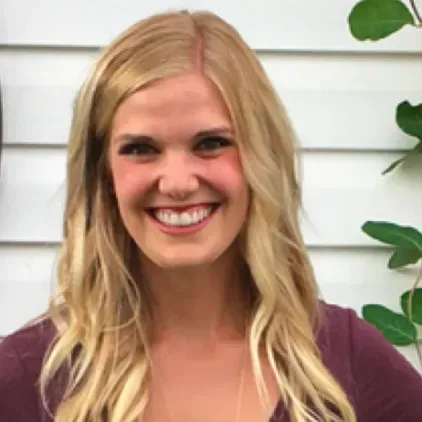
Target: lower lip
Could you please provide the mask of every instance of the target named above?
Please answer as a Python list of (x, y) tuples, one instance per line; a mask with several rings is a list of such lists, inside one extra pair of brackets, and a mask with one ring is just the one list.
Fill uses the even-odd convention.
[(194, 225), (188, 226), (169, 226), (165, 225), (159, 221), (149, 214), (148, 215), (154, 223), (158, 226), (160, 230), (169, 235), (176, 236), (185, 236), (193, 234), (203, 229), (210, 221), (218, 211), (221, 206), (220, 204), (216, 209), (212, 211), (210, 215), (202, 220), (198, 223)]

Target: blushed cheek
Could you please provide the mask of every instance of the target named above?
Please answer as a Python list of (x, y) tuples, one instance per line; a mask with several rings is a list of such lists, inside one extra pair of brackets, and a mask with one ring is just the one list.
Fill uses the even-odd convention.
[(210, 174), (214, 182), (215, 186), (219, 188), (222, 192), (226, 192), (228, 196), (239, 196), (245, 188), (247, 190), (247, 183), (237, 151), (232, 151), (222, 155), (219, 159), (215, 161), (213, 166), (210, 170)]
[(119, 165), (114, 168), (113, 175), (114, 186), (118, 200), (122, 203), (126, 203), (128, 205), (137, 203), (138, 205), (144, 198), (146, 193), (150, 188), (153, 182), (150, 176), (150, 172), (140, 171), (140, 168), (135, 169), (131, 166)]

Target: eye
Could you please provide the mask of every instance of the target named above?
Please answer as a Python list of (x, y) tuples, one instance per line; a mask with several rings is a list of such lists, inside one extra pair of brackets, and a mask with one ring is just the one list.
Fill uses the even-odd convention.
[(216, 137), (209, 137), (201, 139), (201, 140), (196, 144), (194, 149), (203, 152), (212, 152), (217, 150), (221, 148), (227, 147), (232, 145), (232, 141), (226, 138), (222, 137)]
[(150, 155), (158, 153), (158, 152), (157, 148), (147, 143), (136, 142), (132, 142), (124, 145), (120, 147), (119, 151), (118, 151), (120, 155), (141, 156)]

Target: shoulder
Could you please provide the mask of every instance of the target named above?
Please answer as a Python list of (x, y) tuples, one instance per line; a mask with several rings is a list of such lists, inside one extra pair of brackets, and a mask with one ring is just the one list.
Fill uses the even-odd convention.
[(375, 422), (389, 420), (397, 422), (411, 422), (422, 419), (422, 377), (402, 355), (395, 349), (377, 329), (360, 318), (354, 310), (328, 304), (321, 302), (322, 323), (318, 338), (318, 342), (324, 362), (349, 395), (358, 414), (358, 420)]
[(42, 321), (20, 329), (14, 333), (6, 337), (0, 344), (0, 413), (7, 421), (11, 422), (24, 420), (29, 422), (42, 420), (37, 418), (40, 413), (41, 404), (38, 393), (38, 381), (44, 357), (54, 337), (55, 331), (51, 322), (47, 319)]
[(3, 376), (6, 373), (11, 372), (8, 364), (14, 362), (16, 365), (18, 362), (29, 378), (38, 378), (44, 357), (55, 335), (55, 329), (52, 323), (49, 319), (44, 319), (40, 321), (24, 327), (18, 330), (4, 339), (0, 344), (0, 372)]

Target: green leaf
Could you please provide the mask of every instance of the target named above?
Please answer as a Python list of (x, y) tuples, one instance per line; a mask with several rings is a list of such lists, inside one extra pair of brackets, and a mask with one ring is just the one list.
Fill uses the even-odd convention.
[(419, 261), (422, 257), (422, 252), (417, 249), (413, 249), (397, 248), (391, 257), (388, 263), (388, 268), (393, 269), (401, 268), (410, 264), (414, 264)]
[[(407, 134), (415, 137), (422, 141), (422, 103), (415, 106), (412, 106), (408, 101), (404, 101), (397, 106), (396, 111), (396, 121), (399, 127)], [(422, 149), (422, 145), (420, 148)]]
[(422, 288), (415, 289), (412, 301), (412, 314), (410, 317), (408, 310), (408, 306), (410, 298), (411, 291), (405, 292), (401, 297), (401, 307), (405, 315), (412, 321), (418, 324), (418, 325), (422, 325)]
[(393, 345), (400, 346), (404, 346), (417, 343), (417, 331), (415, 325), (410, 322), (404, 315), (395, 312), (381, 305), (370, 304), (363, 307), (362, 312), (363, 318), (368, 322), (376, 327)]
[(364, 0), (357, 3), (350, 13), (348, 20), (350, 29), (353, 36), (360, 41), (369, 40), (375, 41), (386, 37), (399, 30), (406, 24), (415, 25), (413, 16), (405, 4), (398, 0)]
[(368, 221), (363, 224), (362, 229), (369, 236), (381, 242), (396, 246), (399, 248), (417, 250), (421, 252), (422, 250), (422, 233), (413, 227), (405, 226), (401, 226), (393, 223), (380, 221), (377, 222), (373, 221)]
[(416, 146), (399, 159), (395, 161), (386, 169), (382, 172), (383, 175), (387, 174), (393, 170), (399, 165), (408, 159), (418, 154), (422, 154), (422, 139)]

